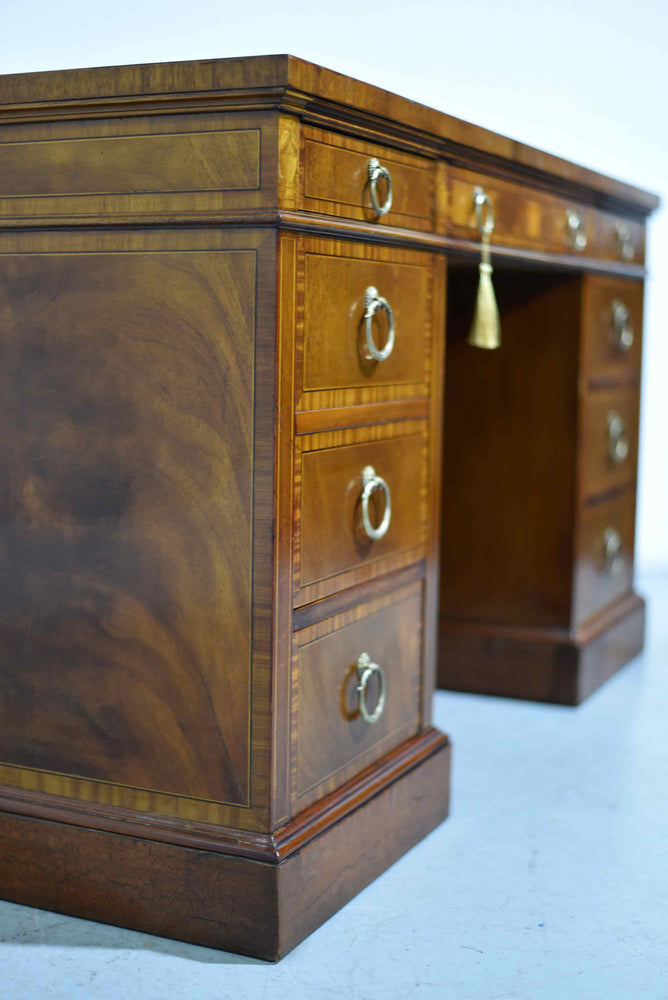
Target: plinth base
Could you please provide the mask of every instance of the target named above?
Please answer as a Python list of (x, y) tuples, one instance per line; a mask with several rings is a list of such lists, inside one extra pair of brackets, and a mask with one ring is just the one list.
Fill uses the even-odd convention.
[(446, 689), (571, 705), (579, 704), (642, 649), (644, 640), (645, 605), (643, 599), (632, 593), (615, 603), (570, 635), (566, 631), (529, 629), (487, 625), (441, 619), (438, 686)]
[[(407, 742), (333, 794), (306, 810), (273, 836), (237, 834), (236, 845), (231, 831), (162, 824), (119, 812), (96, 814), (84, 804), (4, 787), (0, 791), (0, 895), (7, 900), (266, 959), (277, 961), (443, 820), (448, 813), (450, 748), (447, 738), (432, 728)], [(90, 824), (107, 825), (108, 829), (91, 829), (82, 825), (86, 816)], [(125, 826), (135, 834), (119, 832)]]

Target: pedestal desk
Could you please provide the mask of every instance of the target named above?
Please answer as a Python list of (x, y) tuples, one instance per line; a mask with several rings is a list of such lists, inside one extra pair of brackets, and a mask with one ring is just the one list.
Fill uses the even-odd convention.
[[(449, 741), (429, 724), (434, 677), (447, 686), (574, 703), (641, 647), (644, 605), (631, 589), (645, 222), (656, 197), (304, 61), (280, 56), (34, 74), (0, 78), (0, 318), (2, 419), (0, 565), (0, 889), (3, 898), (269, 958), (282, 955), (444, 818), (448, 807)], [(475, 303), (480, 243), (474, 199), (482, 194), (495, 216), (492, 250), (503, 343), (493, 352), (465, 342)]]

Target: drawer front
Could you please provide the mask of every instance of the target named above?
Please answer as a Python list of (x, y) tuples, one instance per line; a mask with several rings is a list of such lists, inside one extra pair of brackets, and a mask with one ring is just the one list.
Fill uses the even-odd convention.
[(574, 620), (578, 625), (632, 588), (635, 515), (635, 497), (632, 489), (627, 489), (615, 498), (604, 502), (584, 505), (580, 513), (578, 529), (578, 539), (574, 595)]
[[(594, 212), (532, 188), (469, 171), (453, 168), (450, 173), (450, 225), (452, 234), (476, 240), (480, 238), (474, 203), (475, 189), (481, 187), (489, 198), (494, 216), (493, 244), (522, 247), (559, 253), (590, 254), (594, 233)], [(574, 228), (577, 216), (580, 228)]]
[(603, 390), (591, 393), (582, 401), (580, 446), (581, 450), (581, 480), (582, 490), (585, 495), (593, 495), (628, 484), (635, 480), (637, 463), (639, 400), (638, 389), (627, 389)]
[[(389, 385), (414, 386), (424, 396), (427, 392), (427, 367), (431, 338), (432, 260), (431, 254), (352, 245), (343, 248), (338, 244), (319, 240), (307, 241), (303, 259), (304, 295), (302, 358), (302, 387), (304, 393)], [(368, 335), (376, 354), (376, 358), (366, 341)], [(393, 327), (393, 339), (388, 353), (388, 341)]]
[(625, 219), (605, 212), (597, 211), (595, 217), (594, 244), (593, 254), (603, 259), (618, 261), (630, 264), (643, 264), (645, 257), (645, 225), (641, 222)]
[[(434, 164), (431, 160), (375, 144), (361, 142), (352, 138), (305, 126), (304, 130), (303, 181), (303, 208), (309, 211), (346, 218), (427, 231), (433, 230), (434, 208)], [(372, 188), (376, 191), (378, 206), (383, 209), (389, 192), (387, 182), (383, 177), (373, 186), (369, 176), (369, 164), (372, 159), (378, 160), (380, 166), (389, 172), (392, 197), (390, 210), (379, 216), (372, 203)]]
[[(299, 810), (315, 799), (339, 786), (363, 768), (415, 733), (419, 729), (422, 655), (422, 585), (421, 580), (394, 593), (304, 629), (294, 635), (293, 690), (297, 696), (296, 798)], [(368, 721), (361, 715), (359, 687), (364, 665), (358, 666), (359, 657), (364, 653), (382, 669), (385, 695), (381, 714), (375, 722)], [(372, 670), (364, 684), (365, 709), (371, 717), (378, 708), (381, 685), (379, 672)]]
[[(403, 425), (381, 425), (362, 430), (324, 432), (297, 439), (297, 480), (296, 484), (297, 528), (295, 542), (295, 605), (305, 604), (382, 573), (398, 568), (423, 557), (426, 528), (426, 480), (427, 448), (426, 425), (424, 421), (408, 421)], [(384, 481), (390, 496), (389, 525), (381, 538), (370, 538), (364, 522), (365, 509), (371, 530), (382, 528), (388, 512), (384, 487), (376, 480), (367, 489), (366, 500), (363, 473), (369, 467)]]
[(588, 381), (601, 382), (638, 379), (640, 374), (643, 297), (643, 283), (639, 281), (590, 275), (585, 278), (583, 329), (583, 370)]

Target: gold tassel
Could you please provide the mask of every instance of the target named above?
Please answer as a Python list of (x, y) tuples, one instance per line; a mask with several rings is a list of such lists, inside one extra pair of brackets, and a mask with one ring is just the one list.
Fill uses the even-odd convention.
[(481, 234), (481, 261), (479, 265), (479, 285), (474, 316), (467, 340), (470, 345), (485, 349), (495, 349), (501, 345), (500, 318), (492, 281), (493, 268), (491, 262), (490, 241), (494, 226), (494, 214), (492, 202), (483, 188), (475, 186), (474, 191), (473, 205), (479, 230)]
[(493, 268), (491, 263), (490, 246), (490, 238), (491, 232), (485, 227), (482, 234), (481, 261), (479, 265), (479, 283), (475, 310), (467, 341), (472, 346), (485, 349), (495, 349), (500, 347), (501, 342), (500, 319), (492, 279)]

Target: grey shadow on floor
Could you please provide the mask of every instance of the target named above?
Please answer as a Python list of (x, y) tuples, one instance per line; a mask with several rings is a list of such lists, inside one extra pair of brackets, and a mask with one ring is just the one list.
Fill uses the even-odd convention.
[(254, 965), (271, 967), (272, 963), (263, 960), (147, 934), (129, 929), (76, 918), (53, 912), (40, 910), (0, 900), (0, 968), (3, 944), (86, 948), (159, 953), (204, 964), (219, 965)]

